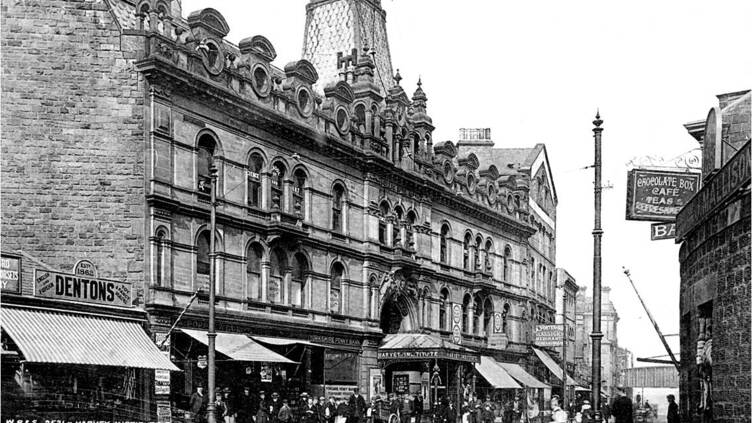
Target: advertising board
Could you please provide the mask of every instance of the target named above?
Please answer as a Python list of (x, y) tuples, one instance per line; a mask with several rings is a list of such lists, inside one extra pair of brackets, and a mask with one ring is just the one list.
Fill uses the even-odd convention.
[(627, 193), (626, 220), (669, 221), (674, 221), (681, 208), (700, 190), (700, 174), (695, 173), (633, 169), (628, 172), (627, 179)]
[(35, 269), (34, 295), (39, 297), (60, 299), (106, 305), (128, 307), (132, 307), (131, 294), (131, 284), (125, 282), (85, 277), (42, 269)]
[(562, 346), (563, 338), (563, 325), (551, 324), (547, 324), (543, 325), (536, 325), (535, 330), (535, 345), (543, 347), (557, 347)]
[(0, 268), (0, 279), (2, 283), (2, 291), (17, 293), (20, 291), (21, 271), (21, 257), (3, 254), (0, 260), (1, 265)]

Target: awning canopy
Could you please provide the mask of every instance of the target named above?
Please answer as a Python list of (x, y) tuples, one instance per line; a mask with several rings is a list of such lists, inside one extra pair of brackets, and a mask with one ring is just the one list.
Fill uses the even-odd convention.
[(26, 362), (35, 363), (51, 363), (112, 366), (180, 371), (155, 345), (137, 322), (108, 317), (34, 309), (21, 309), (4, 305), (0, 313), (2, 327), (19, 348)]
[(495, 388), (500, 389), (520, 389), (522, 388), (509, 374), (502, 366), (491, 357), (485, 356), (481, 356), (480, 363), (476, 363), (475, 366), (476, 370)]
[(546, 389), (551, 387), (549, 385), (540, 381), (533, 376), (528, 373), (518, 364), (499, 362), (498, 364), (505, 370), (515, 379), (524, 386), (528, 388), (535, 388)]
[[(547, 352), (538, 349), (533, 347), (534, 352), (548, 369), (560, 380), (562, 380), (563, 369), (559, 366)], [(576, 381), (567, 374), (567, 385), (576, 385)]]
[(447, 341), (439, 337), (427, 334), (413, 333), (399, 333), (397, 334), (391, 334), (386, 336), (382, 345), (378, 348), (377, 357), (380, 360), (418, 360), (422, 361), (434, 359), (439, 359), (459, 361), (474, 363), (480, 362), (480, 357), (478, 353), (470, 349)]
[[(261, 345), (243, 334), (221, 333), (218, 332), (215, 341), (215, 350), (221, 353), (236, 361), (284, 363), (291, 364), (295, 362)], [(181, 329), (182, 332), (190, 336), (205, 345), (208, 345), (208, 337), (207, 332), (187, 329)]]
[(281, 346), (296, 345), (302, 345), (318, 347), (325, 347), (325, 346), (308, 341), (300, 339), (282, 338), (277, 337), (257, 336), (251, 336), (251, 338), (258, 342), (269, 345)]

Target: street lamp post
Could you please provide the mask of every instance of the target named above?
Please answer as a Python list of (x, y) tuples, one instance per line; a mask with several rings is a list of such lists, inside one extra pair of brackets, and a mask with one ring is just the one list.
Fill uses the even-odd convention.
[(216, 254), (215, 236), (216, 226), (216, 201), (217, 179), (217, 167), (213, 162), (210, 166), (211, 190), (210, 234), (210, 245), (209, 258), (210, 264), (209, 285), (209, 317), (207, 339), (208, 337), (208, 393), (207, 416), (207, 423), (216, 423), (215, 402), (215, 377), (216, 373), (215, 354), (215, 341), (217, 335), (215, 329), (215, 312), (216, 268), (215, 264)]
[(601, 147), (602, 121), (598, 112), (593, 122), (594, 142), (594, 153), (595, 157), (594, 166), (594, 228), (592, 232), (594, 243), (593, 268), (593, 327), (591, 335), (592, 343), (592, 356), (593, 406), (595, 413), (595, 423), (602, 423), (600, 392), (601, 394), (601, 339), (603, 335), (601, 331), (601, 242), (603, 231), (601, 227), (601, 203), (602, 185), (601, 180), (602, 156)]
[(562, 407), (566, 409), (568, 404), (567, 399), (567, 328), (567, 299), (566, 284), (562, 284), (562, 295), (563, 301), (562, 312), (563, 328), (562, 351)]

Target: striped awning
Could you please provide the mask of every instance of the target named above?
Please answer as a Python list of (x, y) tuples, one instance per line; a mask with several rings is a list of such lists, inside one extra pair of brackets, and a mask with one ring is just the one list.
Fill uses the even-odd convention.
[(520, 383), (527, 388), (537, 388), (546, 389), (551, 387), (547, 384), (542, 382), (537, 379), (524, 370), (520, 365), (512, 363), (499, 362), (498, 364), (503, 368), (515, 379)]
[[(223, 333), (217, 333), (215, 341), (215, 350), (221, 353), (236, 361), (255, 362), (265, 362), (294, 364), (295, 362), (261, 345), (243, 334)], [(207, 332), (187, 329), (181, 329), (182, 332), (186, 334), (205, 345), (208, 345), (208, 337)]]
[[(545, 366), (552, 372), (554, 376), (560, 380), (562, 380), (562, 374), (564, 373), (562, 369), (553, 359), (548, 353), (542, 350), (536, 349), (538, 348), (533, 348), (533, 350)], [(576, 385), (576, 381), (567, 374), (567, 385)]]
[(317, 344), (306, 340), (289, 338), (272, 337), (264, 336), (254, 336), (256, 335), (250, 337), (258, 342), (269, 345), (279, 346), (300, 345), (310, 346), (317, 347), (324, 347), (323, 345)]
[(500, 366), (498, 362), (491, 357), (485, 356), (481, 356), (480, 363), (476, 363), (475, 366), (476, 370), (495, 388), (500, 389), (520, 389), (522, 388), (510, 375), (505, 369)]
[(26, 363), (50, 363), (112, 366), (180, 371), (155, 345), (137, 322), (109, 317), (36, 309), (22, 309), (4, 305), (0, 313), (1, 326), (17, 345)]

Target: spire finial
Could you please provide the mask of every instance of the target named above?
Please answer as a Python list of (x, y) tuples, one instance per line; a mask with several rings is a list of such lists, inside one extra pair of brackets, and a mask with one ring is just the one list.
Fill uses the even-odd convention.
[(395, 80), (397, 85), (399, 85), (402, 78), (400, 74), (399, 69), (397, 69), (396, 73), (393, 78)]
[(419, 74), (419, 78), (417, 83), (418, 87), (421, 87), (422, 85), (422, 80), (420, 75)]

